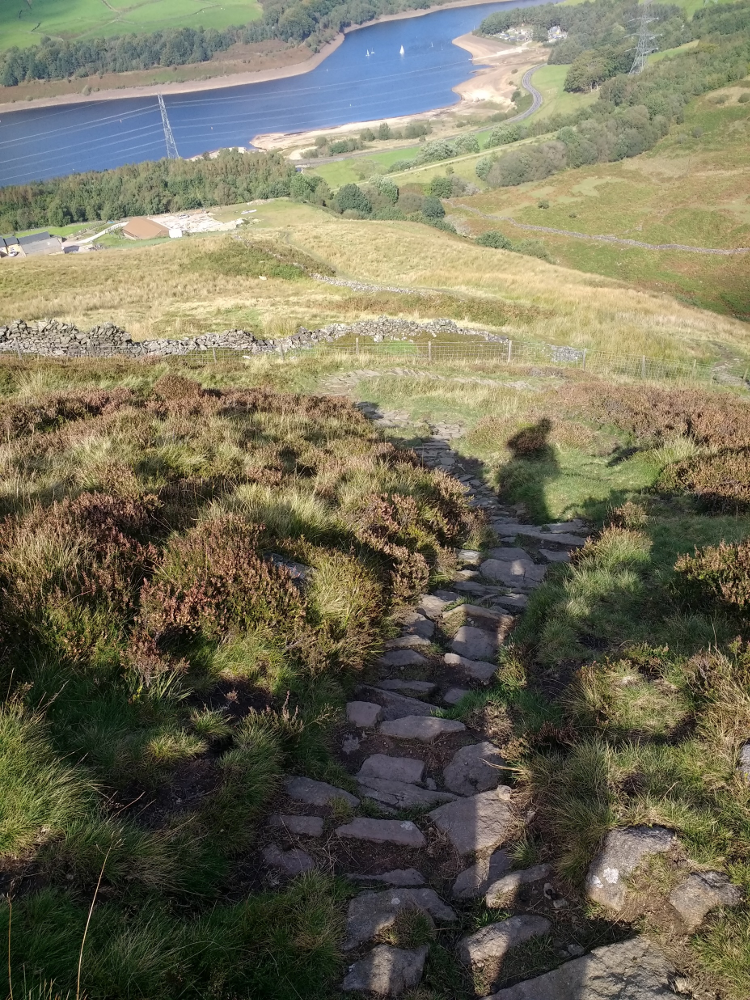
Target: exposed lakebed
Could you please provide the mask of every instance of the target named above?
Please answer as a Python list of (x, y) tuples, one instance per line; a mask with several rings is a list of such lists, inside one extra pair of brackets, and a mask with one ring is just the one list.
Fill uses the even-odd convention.
[[(187, 157), (230, 145), (248, 145), (254, 135), (271, 132), (296, 132), (360, 121), (416, 114), (455, 103), (459, 98), (451, 89), (472, 75), (471, 54), (451, 43), (453, 39), (476, 28), (489, 13), (502, 8), (535, 5), (543, 0), (512, 0), (508, 3), (454, 8), (416, 17), (385, 21), (349, 33), (341, 46), (309, 73), (275, 80), (164, 97), (180, 156)], [(108, 169), (125, 163), (159, 159), (167, 154), (157, 98), (146, 96), (6, 112), (0, 120), (0, 185), (15, 184), (91, 169)]]

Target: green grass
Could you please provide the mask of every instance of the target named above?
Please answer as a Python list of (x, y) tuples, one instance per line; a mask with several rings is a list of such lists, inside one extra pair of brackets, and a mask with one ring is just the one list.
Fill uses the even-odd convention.
[(563, 88), (569, 65), (543, 65), (534, 72), (531, 83), (543, 94), (543, 106), (531, 117), (533, 121), (546, 118), (553, 114), (570, 114), (593, 103), (597, 98), (597, 94), (593, 92), (588, 94), (572, 93), (565, 92)]
[(226, 0), (221, 5), (213, 4), (202, 5), (184, 0), (114, 0), (106, 4), (98, 0), (34, 0), (31, 4), (5, 2), (0, 8), (0, 50), (16, 46), (24, 48), (36, 43), (44, 36), (78, 39), (136, 33), (147, 33), (165, 29), (185, 27), (223, 28), (247, 23), (260, 17), (263, 12), (256, 0)]

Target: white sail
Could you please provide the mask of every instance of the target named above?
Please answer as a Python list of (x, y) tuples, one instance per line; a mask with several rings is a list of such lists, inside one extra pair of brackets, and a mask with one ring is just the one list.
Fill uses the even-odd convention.
[(405, 46), (401, 45), (400, 50), (400, 55), (404, 55), (405, 53), (404, 47)]

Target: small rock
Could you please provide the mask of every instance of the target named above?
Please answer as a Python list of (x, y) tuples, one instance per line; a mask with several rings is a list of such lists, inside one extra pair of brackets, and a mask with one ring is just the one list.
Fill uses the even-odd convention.
[(442, 660), (449, 666), (458, 668), (474, 679), (486, 684), (497, 670), (497, 664), (481, 660), (473, 660), (456, 653), (445, 653)]
[(568, 945), (566, 950), (570, 956), (575, 957), (579, 957), (585, 954), (585, 949), (580, 945), (576, 943), (571, 943), (573, 944)]
[(739, 768), (740, 772), (747, 781), (750, 782), (750, 743), (746, 743), (741, 749), (740, 754), (740, 763)]
[(343, 800), (347, 805), (355, 807), (360, 804), (358, 798), (346, 791), (324, 782), (318, 781), (305, 777), (295, 777), (287, 780), (285, 788), (290, 798), (315, 806), (325, 806), (337, 800)]
[(373, 728), (381, 719), (383, 712), (382, 706), (371, 702), (361, 701), (354, 701), (347, 703), (346, 708), (347, 721), (352, 725), (362, 729)]
[(388, 885), (399, 887), (415, 887), (424, 885), (425, 880), (419, 871), (413, 868), (406, 869), (397, 869), (378, 875), (349, 875), (348, 878), (355, 881), (372, 882), (381, 882)]
[(639, 826), (612, 830), (607, 834), (603, 847), (590, 866), (586, 880), (587, 891), (590, 899), (610, 909), (620, 910), (624, 904), (626, 895), (625, 878), (632, 873), (647, 855), (667, 852), (676, 841), (674, 833), (663, 827)]
[(312, 816), (304, 816), (281, 814), (277, 814), (270, 817), (269, 822), (269, 826), (277, 828), (283, 828), (293, 835), (301, 835), (313, 837), (320, 837), (323, 833), (324, 823), (322, 817)]
[(291, 877), (313, 869), (315, 865), (313, 858), (303, 850), (296, 848), (283, 852), (275, 843), (264, 848), (262, 854), (264, 861), (271, 867), (282, 870), (286, 874)]
[(473, 661), (486, 661), (495, 658), (499, 647), (497, 636), (493, 633), (477, 627), (464, 625), (459, 628), (454, 637), (451, 644), (452, 652)]
[(457, 552), (457, 559), (460, 564), (475, 566), (478, 566), (482, 560), (482, 553), (476, 550), (462, 549)]
[(437, 784), (435, 780), (431, 778), (426, 778), (423, 783), (425, 787), (433, 791), (437, 790)]
[(453, 706), (459, 703), (466, 695), (471, 693), (469, 689), (453, 687), (444, 693), (443, 700), (446, 704)]
[(598, 947), (588, 954), (564, 964), (552, 971), (497, 992), (485, 1000), (617, 1000), (674, 1000), (674, 993), (670, 984), (672, 971), (665, 957), (643, 937), (636, 937), (621, 943)]
[(420, 696), (428, 696), (436, 689), (436, 684), (428, 681), (391, 679), (382, 681), (375, 687), (382, 690), (393, 691), (404, 694)]
[(540, 548), (539, 551), (539, 555), (549, 563), (566, 563), (570, 562), (570, 553), (567, 551), (557, 551)]
[(382, 778), (366, 778), (358, 781), (359, 792), (362, 797), (371, 799), (398, 808), (426, 808), (454, 800), (457, 797), (449, 792), (433, 790), (422, 788), (414, 784)]
[(346, 755), (356, 752), (359, 749), (360, 741), (357, 737), (348, 734), (343, 737), (342, 744), (342, 752)]
[(445, 786), (451, 791), (457, 794), (466, 796), (490, 790), (499, 784), (500, 774), (499, 767), (505, 763), (497, 747), (488, 741), (460, 748), (444, 771)]
[(485, 894), (490, 884), (498, 880), (511, 866), (511, 860), (503, 849), (498, 849), (488, 857), (480, 860), (469, 868), (460, 873), (452, 886), (452, 895), (458, 899), (469, 899), (476, 898)]
[(416, 666), (423, 666), (428, 663), (427, 659), (414, 649), (403, 648), (401, 649), (395, 649), (385, 653), (379, 658), (377, 662), (379, 666), (391, 668), (395, 667)]
[(567, 908), (569, 904), (567, 899), (561, 897), (554, 900), (552, 904), (553, 908), (557, 910)]
[(458, 952), (461, 959), (465, 964), (474, 967), (481, 966), (488, 961), (502, 959), (508, 951), (531, 939), (548, 933), (551, 927), (550, 921), (543, 917), (531, 915), (511, 916), (505, 920), (485, 926), (473, 934), (463, 938), (458, 945)]
[(442, 600), (438, 597), (428, 594), (421, 597), (417, 607), (419, 613), (432, 620), (440, 618), (443, 613), (444, 609), (448, 606), (449, 602)]
[(484, 792), (443, 805), (429, 813), (429, 817), (443, 833), (447, 835), (452, 844), (459, 854), (489, 851), (499, 846), (505, 838), (512, 821), (512, 813), (507, 800), (511, 790), (502, 786), (494, 791)]
[(342, 985), (342, 991), (360, 991), (373, 993), (383, 996), (399, 996), (406, 990), (418, 985), (421, 979), (425, 960), (428, 952), (428, 945), (423, 945), (413, 950), (405, 950), (386, 945), (378, 945), (371, 953), (352, 965)]
[(376, 843), (391, 843), (411, 848), (422, 848), (426, 843), (423, 833), (410, 821), (376, 819), (365, 817), (356, 817), (353, 821), (337, 828), (335, 832), (340, 837), (368, 841)]
[(730, 882), (726, 875), (716, 871), (705, 871), (689, 875), (687, 880), (673, 890), (668, 900), (677, 912), (688, 930), (692, 932), (700, 925), (708, 912), (716, 906), (736, 906), (742, 902), (744, 895), (740, 888)]
[(432, 637), (435, 629), (435, 624), (424, 616), (414, 611), (412, 611), (403, 616), (401, 620), (405, 634), (417, 635), (429, 639)]
[(486, 905), (491, 908), (497, 908), (506, 903), (509, 895), (517, 892), (522, 885), (529, 884), (542, 879), (549, 875), (550, 865), (542, 864), (526, 869), (512, 872), (502, 877), (490, 885), (485, 896)]
[(425, 765), (423, 761), (411, 758), (397, 757), (392, 757), (382, 754), (376, 754), (367, 758), (363, 763), (357, 776), (357, 780), (365, 780), (369, 778), (383, 778), (401, 782), (416, 783), (421, 781), (424, 773)]
[(388, 640), (383, 644), (386, 650), (426, 647), (430, 645), (430, 640), (424, 637), (417, 635), (406, 635)]
[(423, 742), (430, 743), (441, 736), (465, 730), (465, 726), (460, 722), (438, 718), (433, 716), (409, 716), (395, 720), (382, 723), (379, 728), (379, 732), (384, 735), (402, 739), (417, 739)]
[(412, 715), (423, 716), (430, 716), (437, 707), (419, 699), (413, 698), (377, 687), (370, 687), (364, 686), (358, 689), (365, 697), (376, 699), (381, 703), (383, 710), (382, 717), (384, 721), (390, 721)]
[(368, 892), (360, 894), (351, 900), (348, 908), (345, 938), (342, 948), (345, 952), (356, 948), (391, 927), (400, 912), (407, 909), (417, 909), (421, 910), (436, 920), (450, 922), (456, 919), (456, 913), (443, 902), (431, 888), (399, 888), (381, 892)]

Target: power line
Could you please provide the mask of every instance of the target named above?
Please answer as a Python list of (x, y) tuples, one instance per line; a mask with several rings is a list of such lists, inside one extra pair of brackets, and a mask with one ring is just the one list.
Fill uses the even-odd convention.
[(168, 117), (162, 94), (160, 92), (158, 99), (165, 139), (167, 152), (168, 159), (178, 159), (179, 157), (174, 137)]
[(651, 0), (645, 0), (640, 20), (637, 45), (633, 63), (630, 70), (630, 75), (640, 74), (646, 67), (649, 55), (657, 51), (656, 39), (653, 33), (649, 30), (648, 25), (657, 18), (649, 17), (651, 10)]

